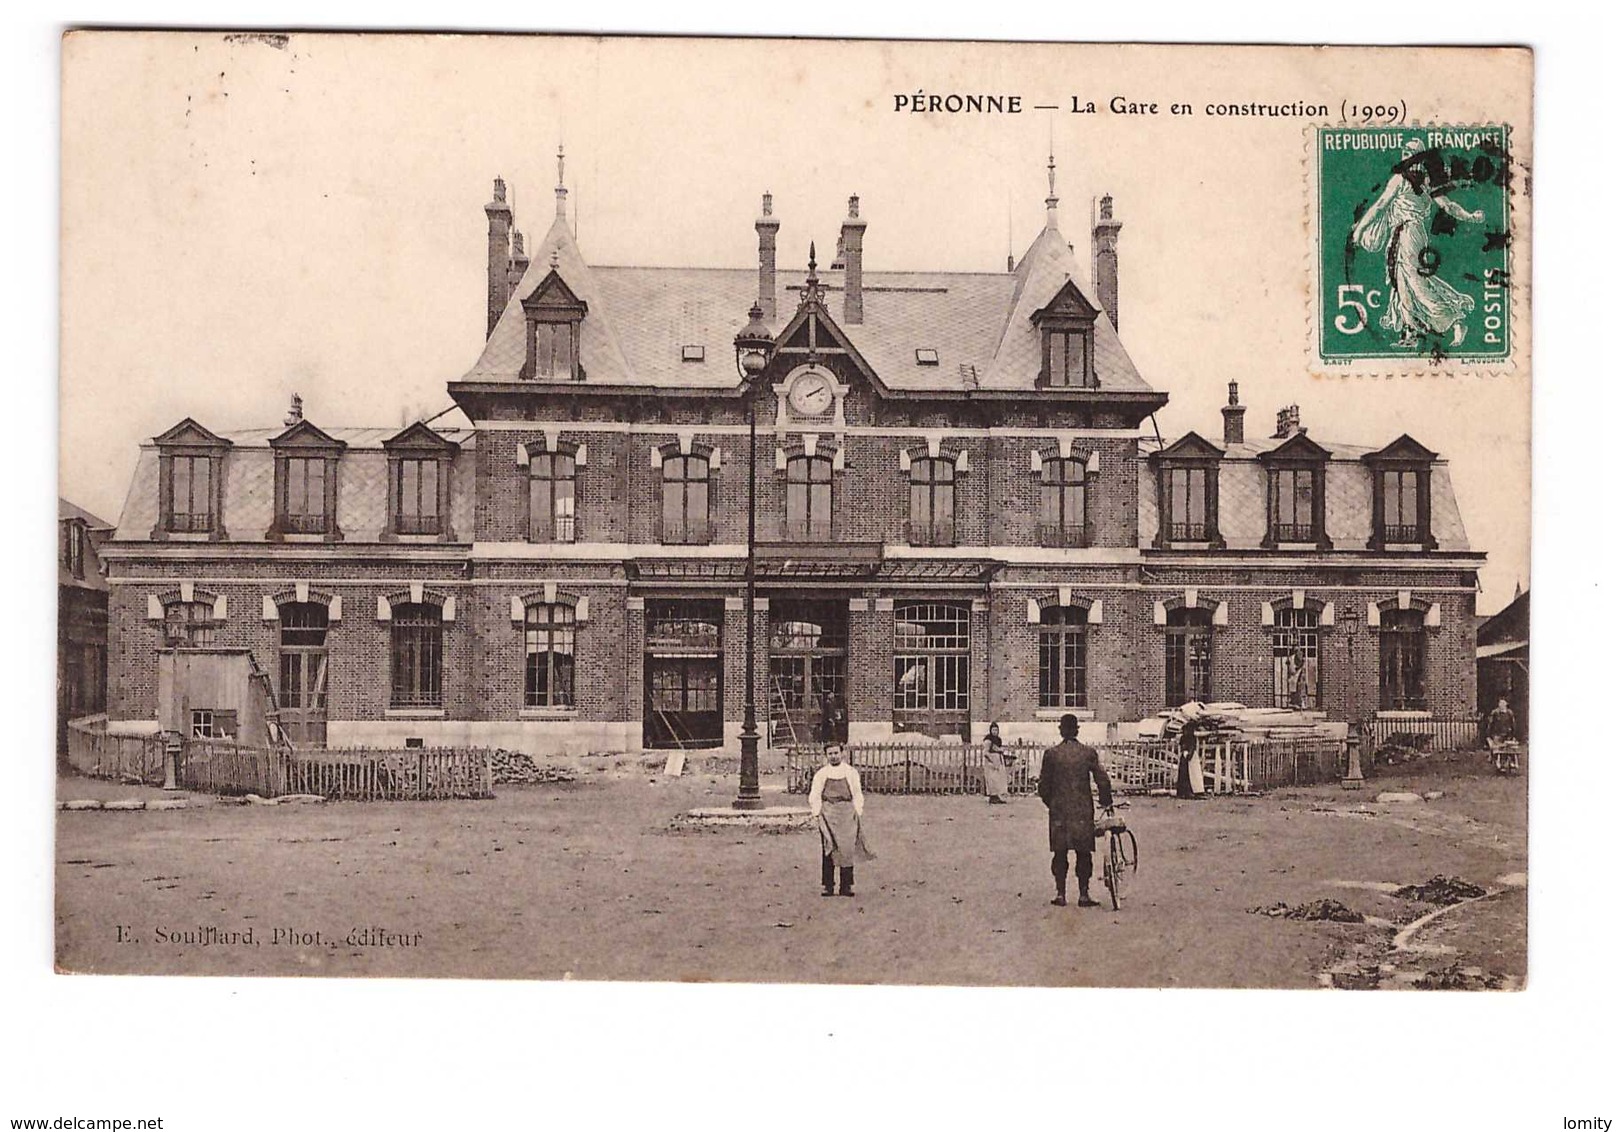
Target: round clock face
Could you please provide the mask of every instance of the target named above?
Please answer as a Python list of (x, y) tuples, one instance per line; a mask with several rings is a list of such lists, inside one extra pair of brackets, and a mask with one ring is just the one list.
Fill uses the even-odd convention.
[(833, 390), (826, 377), (813, 373), (806, 373), (797, 378), (791, 386), (788, 395), (790, 405), (795, 411), (804, 415), (818, 415), (827, 411), (833, 403)]

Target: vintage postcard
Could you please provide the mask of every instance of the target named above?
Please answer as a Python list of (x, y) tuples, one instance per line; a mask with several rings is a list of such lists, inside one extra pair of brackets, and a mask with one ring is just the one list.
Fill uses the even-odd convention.
[(1533, 56), (1527, 49), (1165, 46), (604, 37), (84, 31), (62, 42), (62, 270), (56, 954), (62, 972), (1152, 987), (1518, 989), (1526, 982)]

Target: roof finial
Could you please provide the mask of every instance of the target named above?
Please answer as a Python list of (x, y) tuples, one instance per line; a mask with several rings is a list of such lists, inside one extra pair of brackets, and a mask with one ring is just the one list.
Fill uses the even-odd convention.
[(1015, 269), (1013, 240), (1012, 203), (1011, 187), (1007, 193), (1007, 250), (1006, 271), (1011, 274)]
[(555, 189), (556, 203), (556, 214), (559, 219), (565, 219), (567, 214), (567, 201), (568, 191), (564, 183), (564, 145), (560, 142), (557, 153), (558, 169), (558, 183)]
[(302, 397), (295, 391), (291, 396), (288, 413), (284, 421), (285, 426), (290, 427), (303, 421)]
[(1049, 186), (1049, 193), (1046, 199), (1047, 217), (1047, 227), (1057, 229), (1057, 208), (1059, 202), (1056, 191), (1056, 164), (1054, 156), (1052, 142), (1050, 136), (1050, 152), (1047, 166)]
[(550, 267), (555, 271), (559, 265), (559, 257), (558, 250), (555, 246), (551, 251), (550, 260)]
[(805, 285), (801, 290), (802, 305), (807, 304), (823, 304), (825, 289), (819, 280), (816, 270), (816, 254), (814, 240), (810, 244), (808, 263), (808, 273)]

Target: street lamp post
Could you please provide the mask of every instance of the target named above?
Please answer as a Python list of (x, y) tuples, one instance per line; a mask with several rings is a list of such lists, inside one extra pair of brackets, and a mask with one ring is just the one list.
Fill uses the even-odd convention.
[(748, 323), (735, 339), (738, 372), (746, 384), (745, 395), (748, 400), (749, 428), (747, 499), (747, 533), (745, 575), (745, 699), (742, 732), (740, 738), (740, 769), (738, 794), (732, 804), (736, 810), (755, 810), (763, 808), (759, 783), (759, 739), (755, 691), (756, 494), (757, 422), (753, 383), (767, 366), (774, 340), (765, 323), (761, 307), (756, 303), (750, 310)]

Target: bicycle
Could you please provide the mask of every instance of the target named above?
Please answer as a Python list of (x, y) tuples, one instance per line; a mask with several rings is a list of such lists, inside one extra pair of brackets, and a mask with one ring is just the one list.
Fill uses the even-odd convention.
[[(1113, 806), (1105, 809), (1096, 827), (1098, 835), (1106, 839), (1103, 867), (1104, 881), (1110, 897), (1112, 909), (1118, 911), (1121, 907), (1128, 877), (1136, 873), (1138, 862), (1138, 852), (1135, 837), (1127, 826), (1125, 819), (1116, 813), (1117, 807)], [(1131, 803), (1121, 801), (1118, 808), (1127, 808)]]

